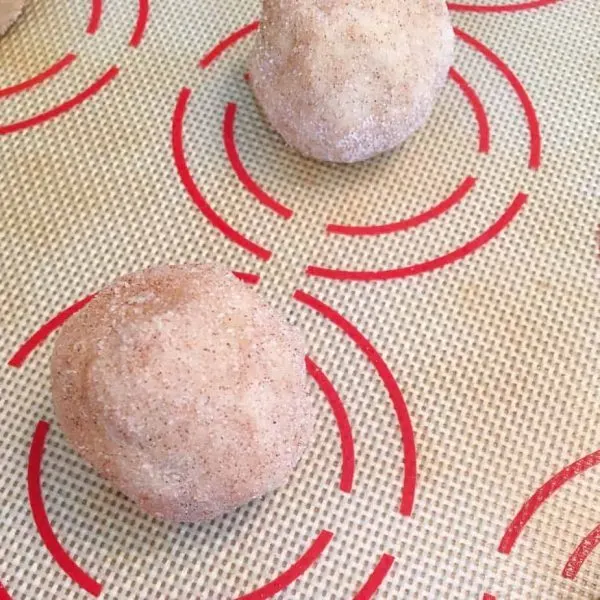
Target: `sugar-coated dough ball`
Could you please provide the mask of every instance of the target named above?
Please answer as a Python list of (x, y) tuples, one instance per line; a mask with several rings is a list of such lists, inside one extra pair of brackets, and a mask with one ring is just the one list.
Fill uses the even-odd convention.
[(251, 83), (256, 97), (271, 124), (289, 144), (305, 155), (324, 161), (351, 162), (363, 160), (396, 147), (424, 125), (445, 82), (453, 59), (454, 36), (445, 0), (263, 0), (264, 14), (250, 66)]
[(24, 8), (25, 0), (0, 0), (0, 36), (3, 35), (19, 16)]
[(313, 403), (308, 395), (302, 336), (248, 287), (233, 276), (209, 265), (185, 265), (154, 268), (118, 279), (65, 324), (56, 341), (51, 366), (53, 399), (59, 424), (76, 451), (101, 474), (151, 515), (175, 521), (201, 521), (211, 519), (284, 484), (309, 444), (314, 420)]

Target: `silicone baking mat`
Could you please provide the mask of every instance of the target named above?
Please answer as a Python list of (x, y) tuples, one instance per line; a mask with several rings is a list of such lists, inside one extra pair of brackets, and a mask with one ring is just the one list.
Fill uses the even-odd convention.
[[(600, 599), (600, 262), (600, 3), (595, 0), (470, 0), (450, 6), (457, 36), (455, 64), (431, 121), (401, 149), (361, 165), (319, 165), (290, 151), (262, 119), (244, 78), (260, 11), (259, 1), (31, 0), (23, 17), (0, 42), (0, 239), (1, 277), (0, 396), (0, 598), (221, 599), (544, 599)], [(214, 260), (237, 272), (305, 331), (311, 351), (306, 361), (319, 418), (313, 446), (286, 487), (204, 526), (168, 524), (148, 518), (98, 477), (71, 451), (53, 420), (47, 369), (54, 331), (94, 292), (121, 274), (154, 264)]]

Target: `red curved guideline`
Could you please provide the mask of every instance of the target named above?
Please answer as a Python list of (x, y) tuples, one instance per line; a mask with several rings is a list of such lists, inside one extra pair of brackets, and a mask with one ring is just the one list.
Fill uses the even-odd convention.
[(206, 68), (224, 52), (229, 48), (246, 36), (257, 30), (260, 24), (259, 21), (255, 21), (238, 30), (220, 42), (201, 59), (199, 63), (199, 66), (204, 69)]
[(562, 572), (563, 577), (573, 580), (575, 579), (581, 567), (589, 556), (600, 543), (600, 524), (583, 539), (569, 558)]
[(99, 596), (102, 590), (102, 585), (91, 577), (76, 564), (63, 547), (53, 531), (45, 509), (43, 495), (41, 487), (41, 472), (45, 441), (50, 426), (47, 422), (39, 421), (34, 434), (30, 450), (27, 476), (29, 500), (33, 517), (38, 531), (45, 545), (58, 565), (70, 578), (82, 588), (94, 596)]
[[(48, 338), (48, 336), (61, 326), (72, 316), (92, 300), (95, 294), (91, 294), (75, 303), (62, 311), (43, 325), (33, 334), (26, 341), (8, 361), (8, 365), (14, 367), (21, 367), (30, 354)], [(232, 274), (242, 281), (251, 285), (259, 284), (260, 276), (256, 274), (233, 271)]]
[(455, 27), (454, 29), (456, 36), (479, 52), (499, 70), (514, 90), (524, 110), (528, 125), (530, 136), (530, 147), (529, 168), (536, 169), (541, 165), (541, 141), (540, 128), (535, 109), (524, 87), (517, 77), (507, 65), (491, 50), (480, 41), (460, 29)]
[(175, 163), (182, 182), (191, 198), (210, 223), (233, 242), (265, 261), (269, 260), (272, 254), (270, 251), (258, 245), (247, 238), (234, 229), (221, 217), (213, 210), (196, 185), (187, 165), (183, 140), (183, 124), (188, 102), (192, 91), (188, 88), (183, 88), (180, 93), (173, 116), (172, 125), (172, 146)]
[(4, 135), (14, 133), (46, 122), (68, 112), (84, 102), (98, 92), (115, 78), (119, 71), (118, 67), (113, 66), (101, 77), (89, 87), (71, 99), (45, 112), (25, 120), (7, 125), (0, 125), (0, 135)]
[(567, 466), (541, 486), (525, 503), (514, 518), (508, 527), (501, 541), (498, 549), (500, 553), (509, 554), (515, 543), (530, 519), (551, 495), (569, 481), (575, 477), (600, 463), (600, 450), (586, 456)]
[(232, 274), (240, 280), (251, 285), (259, 284), (260, 280), (260, 276), (256, 274), (241, 272), (236, 271), (232, 271)]
[(421, 213), (400, 221), (388, 224), (360, 226), (329, 224), (326, 229), (328, 233), (339, 234), (351, 236), (364, 236), (388, 234), (403, 231), (415, 227), (440, 216), (465, 198), (475, 185), (476, 179), (469, 176), (464, 179), (458, 187), (448, 197), (438, 204), (431, 208)]
[(139, 0), (138, 9), (138, 15), (135, 28), (129, 42), (129, 46), (136, 48), (139, 46), (143, 38), (147, 25), (149, 13), (149, 0)]
[(296, 300), (306, 305), (319, 313), (338, 327), (358, 346), (376, 370), (387, 390), (393, 405), (399, 424), (404, 452), (404, 482), (400, 507), (401, 514), (408, 516), (412, 514), (415, 496), (417, 477), (416, 450), (413, 428), (409, 413), (401, 391), (391, 371), (379, 353), (367, 338), (351, 323), (344, 317), (332, 308), (316, 298), (301, 290), (296, 290), (293, 296)]
[(8, 362), (8, 365), (14, 367), (21, 367), (30, 354), (49, 337), (49, 335), (61, 326), (66, 320), (85, 306), (94, 296), (93, 294), (78, 301), (58, 314), (37, 330), (18, 350), (11, 358)]
[(229, 103), (226, 108), (223, 123), (223, 140), (227, 155), (232, 168), (240, 181), (249, 192), (260, 202), (287, 220), (293, 216), (293, 211), (282, 204), (278, 201), (267, 194), (252, 178), (244, 166), (239, 156), (236, 145), (235, 138), (235, 120), (237, 108), (236, 103)]
[(498, 221), (480, 235), (463, 246), (449, 253), (431, 260), (405, 267), (380, 271), (349, 271), (310, 265), (305, 272), (311, 276), (340, 280), (365, 281), (380, 281), (414, 276), (439, 269), (462, 259), (478, 250), (504, 230), (515, 217), (526, 202), (528, 196), (521, 192), (515, 198), (511, 204)]
[(493, 5), (476, 5), (456, 3), (448, 3), (448, 10), (460, 12), (491, 13), (505, 13), (516, 12), (535, 9), (551, 5), (562, 0), (532, 0), (525, 2), (520, 2), (515, 4)]
[(387, 575), (394, 562), (394, 557), (388, 554), (383, 554), (375, 568), (363, 586), (358, 592), (354, 598), (354, 600), (369, 600), (374, 597), (378, 589)]
[(449, 76), (459, 87), (469, 102), (471, 106), (477, 122), (479, 131), (479, 153), (488, 153), (490, 148), (490, 132), (489, 123), (484, 106), (475, 90), (453, 66), (449, 72)]
[(0, 98), (6, 97), (20, 93), (39, 85), (45, 81), (56, 75), (71, 65), (75, 60), (77, 58), (75, 54), (69, 53), (47, 69), (31, 78), (27, 80), (9, 87), (4, 88), (0, 88)]
[(270, 582), (254, 591), (239, 597), (235, 600), (264, 600), (273, 596), (284, 589), (300, 577), (321, 555), (333, 537), (333, 533), (323, 530), (314, 541), (307, 551), (290, 567), (280, 575)]
[(340, 490), (347, 493), (351, 493), (353, 484), (355, 464), (354, 442), (351, 428), (347, 413), (338, 393), (329, 379), (316, 363), (307, 355), (305, 361), (308, 374), (313, 378), (326, 397), (331, 407), (338, 426), (342, 453), (342, 465), (340, 483)]
[(0, 600), (12, 600), (11, 597), (8, 592), (2, 584), (0, 582)]
[(87, 29), (87, 33), (91, 35), (95, 34), (98, 30), (100, 26), (101, 19), (102, 13), (102, 0), (91, 0), (91, 10), (90, 17)]

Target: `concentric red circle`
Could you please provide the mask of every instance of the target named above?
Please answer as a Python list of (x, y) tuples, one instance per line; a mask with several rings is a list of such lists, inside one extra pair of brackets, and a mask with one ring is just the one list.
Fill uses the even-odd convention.
[(487, 13), (511, 13), (532, 10), (556, 4), (562, 0), (528, 0), (530, 1), (520, 2), (509, 4), (472, 4), (456, 3), (452, 2), (448, 3), (448, 7), (451, 11), (460, 12)]
[(40, 73), (24, 81), (4, 88), (0, 88), (0, 98), (18, 94), (29, 90), (47, 81), (67, 68), (76, 60), (77, 56), (72, 53), (68, 53), (62, 58)]

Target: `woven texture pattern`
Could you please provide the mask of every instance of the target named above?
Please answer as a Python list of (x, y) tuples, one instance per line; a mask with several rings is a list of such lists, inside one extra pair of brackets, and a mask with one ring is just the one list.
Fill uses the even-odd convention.
[[(397, 151), (353, 167), (319, 164), (290, 151), (263, 120), (244, 77), (260, 7), (258, 0), (210, 2), (30, 0), (23, 16), (0, 41), (0, 327), (0, 598), (115, 599), (305, 599), (592, 600), (600, 598), (600, 510), (600, 170), (600, 62), (600, 4), (594, 0), (537, 1), (480, 0), (450, 5), (457, 36), (455, 68), (428, 125)], [(235, 271), (261, 276), (256, 288), (306, 332), (318, 424), (313, 446), (286, 487), (207, 525), (174, 525), (149, 519), (94, 474), (71, 450), (53, 421), (48, 366), (57, 314), (118, 276), (153, 264), (214, 260)]]

